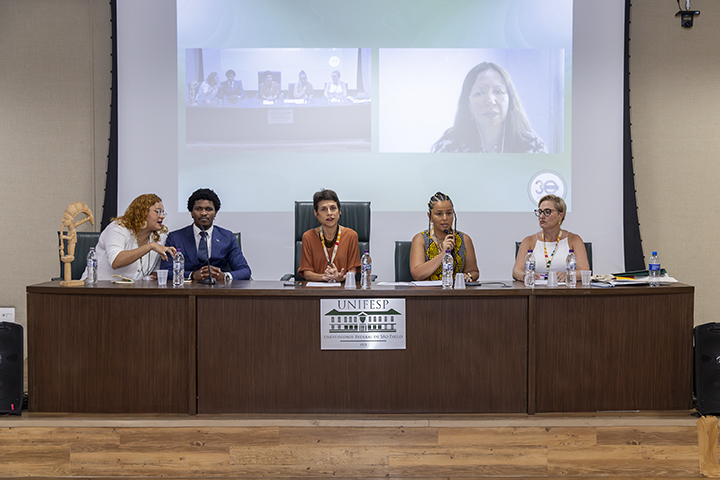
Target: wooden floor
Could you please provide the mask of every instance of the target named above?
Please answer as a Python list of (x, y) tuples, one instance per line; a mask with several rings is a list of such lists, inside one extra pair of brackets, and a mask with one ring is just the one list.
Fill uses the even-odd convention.
[(25, 477), (60, 478), (200, 478), (378, 478), (409, 478), (442, 479), (491, 477), (520, 478), (702, 478), (699, 461), (697, 418), (689, 412), (612, 413), (587, 416), (516, 415), (504, 416), (467, 415), (417, 416), (392, 415), (234, 416), (174, 416), (46, 415), (25, 413), (21, 416), (0, 417), (0, 478)]
[(702, 472), (720, 477), (716, 431), (711, 430), (710, 446), (699, 446), (698, 419), (692, 412), (627, 412), (563, 415), (254, 415), (193, 416), (183, 415), (93, 415), (31, 414), (24, 410), (21, 416), (0, 416), (0, 478), (85, 479), (196, 479), (203, 476), (217, 480), (262, 478), (267, 479), (460, 479), (464, 478), (547, 479), (573, 478), (587, 480), (667, 478), (677, 480), (703, 478), (699, 459), (713, 458), (715, 464), (703, 466)]

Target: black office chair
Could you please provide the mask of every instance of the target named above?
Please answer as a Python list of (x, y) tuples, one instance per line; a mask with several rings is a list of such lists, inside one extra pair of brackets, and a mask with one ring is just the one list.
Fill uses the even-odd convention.
[[(592, 242), (584, 242), (588, 259), (589, 267), (592, 272), (593, 269), (593, 265), (592, 246)], [(517, 258), (517, 256), (521, 242), (515, 242), (516, 249), (515, 250), (515, 258)]]
[(409, 282), (413, 281), (409, 265), (409, 261), (412, 241), (395, 241), (394, 263), (395, 271), (395, 282)]
[[(72, 280), (79, 280), (81, 277), (86, 267), (86, 258), (91, 247), (96, 247), (101, 232), (83, 232), (77, 231), (77, 241), (75, 249), (74, 259), (71, 263)], [(60, 274), (59, 279), (64, 280), (63, 275), (64, 265), (61, 260), (62, 253), (58, 248), (58, 252), (60, 263)], [(67, 241), (63, 239), (63, 250), (67, 253)], [(55, 248), (59, 247), (60, 236), (61, 232), (57, 231), (58, 241)]]
[[(241, 232), (234, 232), (233, 234), (236, 240), (241, 251), (242, 251), (241, 238)], [(231, 271), (231, 268), (229, 262), (225, 262), (227, 263), (222, 267), (222, 271), (227, 272)]]
[[(341, 202), (341, 209), (342, 213), (340, 218), (339, 225), (353, 229), (358, 235), (359, 250), (361, 255), (365, 250), (369, 250), (370, 229), (371, 221), (371, 213), (370, 202)], [(302, 236), (306, 231), (319, 225), (314, 215), (313, 202), (301, 202), (295, 201), (295, 218), (294, 239), (295, 243), (294, 260), (294, 269), (293, 273), (284, 275), (281, 279), (283, 281), (294, 279), (298, 281), (305, 280), (297, 273), (302, 253)]]

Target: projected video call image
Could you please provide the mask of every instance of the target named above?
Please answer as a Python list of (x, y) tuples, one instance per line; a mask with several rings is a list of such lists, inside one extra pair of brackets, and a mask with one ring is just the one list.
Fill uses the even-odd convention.
[(191, 48), (185, 50), (185, 79), (187, 88), (185, 93), (186, 149), (201, 151), (278, 152), (289, 151), (326, 152), (370, 152), (371, 110), (371, 54), (368, 48), (289, 48), (209, 49)]
[(483, 153), (563, 153), (564, 107), (564, 50), (482, 49), (380, 49), (379, 58), (380, 129), (380, 152)]
[[(564, 180), (565, 190), (571, 197), (574, 164), (572, 138), (573, 70), (573, 0), (515, 0), (506, 3), (481, 0), (389, 2), (382, 0), (366, 0), (358, 10), (356, 2), (326, 2), (327, 9), (308, 8), (305, 3), (279, 0), (178, 0), (176, 12), (177, 109), (178, 202), (188, 195), (199, 181), (222, 189), (225, 211), (283, 211), (297, 199), (307, 197), (306, 185), (318, 183), (317, 165), (326, 165), (319, 188), (331, 184), (353, 198), (365, 198), (365, 190), (357, 175), (358, 169), (383, 172), (373, 179), (373, 188), (397, 193), (372, 200), (374, 211), (415, 211), (429, 190), (437, 192), (439, 172), (468, 212), (525, 212), (533, 203), (527, 187), (541, 172), (551, 172)], [(279, 192), (266, 202), (248, 202), (248, 197), (260, 198), (269, 184)]]

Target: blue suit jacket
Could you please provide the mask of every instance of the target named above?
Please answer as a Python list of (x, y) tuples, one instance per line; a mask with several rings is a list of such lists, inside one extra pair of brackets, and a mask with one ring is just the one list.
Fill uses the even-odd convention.
[(229, 82), (227, 81), (221, 83), (221, 93), (223, 97), (235, 95), (241, 98), (245, 98), (246, 96), (245, 92), (243, 88), (242, 81), (235, 80), (233, 86), (234, 87), (230, 87)]
[[(213, 228), (210, 264), (231, 273), (234, 280), (245, 280), (251, 278), (251, 271), (242, 253), (232, 232), (215, 225)], [(180, 248), (185, 258), (185, 277), (188, 278), (191, 273), (203, 267), (206, 263), (199, 263), (192, 224), (184, 228), (169, 233), (165, 245)], [(160, 268), (172, 271), (172, 258), (162, 262)]]

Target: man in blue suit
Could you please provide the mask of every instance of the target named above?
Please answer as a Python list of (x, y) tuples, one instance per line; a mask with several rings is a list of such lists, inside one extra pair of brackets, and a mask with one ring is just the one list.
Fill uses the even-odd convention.
[[(220, 199), (212, 189), (198, 189), (189, 197), (187, 207), (193, 219), (193, 224), (170, 233), (167, 238), (166, 246), (172, 246), (182, 250), (185, 260), (185, 278), (196, 280), (206, 279), (211, 276), (221, 282), (225, 280), (243, 280), (250, 279), (251, 271), (241, 251), (233, 233), (228, 230), (213, 225), (215, 217), (221, 206)], [(172, 258), (161, 263), (161, 268), (172, 271)], [(227, 272), (221, 270), (227, 265)]]
[(226, 73), (227, 80), (220, 85), (220, 95), (224, 100), (224, 105), (233, 105), (238, 104), (240, 100), (246, 98), (246, 95), (242, 85), (242, 81), (238, 80), (238, 81), (235, 80), (236, 74), (234, 70), (228, 70)]

